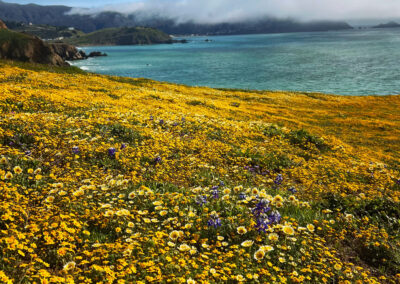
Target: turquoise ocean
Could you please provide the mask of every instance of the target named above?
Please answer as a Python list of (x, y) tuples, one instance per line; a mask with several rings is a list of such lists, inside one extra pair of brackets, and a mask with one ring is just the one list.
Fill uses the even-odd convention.
[(185, 44), (138, 46), (98, 46), (81, 48), (87, 52), (96, 51), (106, 52), (108, 56), (73, 62), (74, 65), (91, 72), (138, 78), (147, 78), (195, 86), (208, 86), (212, 87), (266, 90), (287, 90), (305, 92), (318, 92), (347, 95), (383, 95), (400, 93), (400, 29), (364, 29), (358, 30), (323, 32), (251, 35), (186, 37), (189, 42)]

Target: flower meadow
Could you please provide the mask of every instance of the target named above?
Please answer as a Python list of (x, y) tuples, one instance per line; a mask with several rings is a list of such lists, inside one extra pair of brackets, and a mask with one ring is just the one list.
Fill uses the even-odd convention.
[(141, 79), (132, 79), (99, 75), (2, 62), (0, 70), (0, 283), (398, 283), (400, 279), (400, 191), (399, 134), (400, 130), (399, 97), (345, 97), (326, 95), (277, 92), (258, 92), (190, 87)]

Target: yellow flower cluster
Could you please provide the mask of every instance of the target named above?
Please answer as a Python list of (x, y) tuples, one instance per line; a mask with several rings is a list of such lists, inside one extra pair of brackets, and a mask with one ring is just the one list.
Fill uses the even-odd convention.
[(146, 80), (54, 71), (33, 70), (35, 66), (21, 68), (2, 61), (0, 72), (0, 283), (215, 283), (232, 282), (277, 283), (393, 283), (400, 281), (400, 185), (399, 144), (400, 130), (399, 97), (344, 97), (309, 94), (234, 91), (189, 87)]

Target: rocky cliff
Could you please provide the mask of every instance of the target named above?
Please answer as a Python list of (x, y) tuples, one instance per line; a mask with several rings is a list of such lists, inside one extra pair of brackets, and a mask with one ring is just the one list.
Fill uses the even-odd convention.
[(6, 29), (0, 29), (0, 59), (5, 59), (21, 61), (26, 62), (46, 64), (58, 66), (68, 66), (69, 64), (64, 61), (54, 50), (54, 47), (44, 42), (40, 39), (36, 37), (21, 33), (17, 33)]

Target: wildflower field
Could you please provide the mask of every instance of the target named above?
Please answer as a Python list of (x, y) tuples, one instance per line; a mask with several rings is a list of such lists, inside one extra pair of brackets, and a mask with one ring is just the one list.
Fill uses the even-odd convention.
[(142, 79), (134, 79), (88, 74), (72, 68), (60, 69), (0, 61), (0, 283), (400, 283), (400, 96), (346, 97), (329, 95), (280, 92), (259, 92), (191, 87)]

